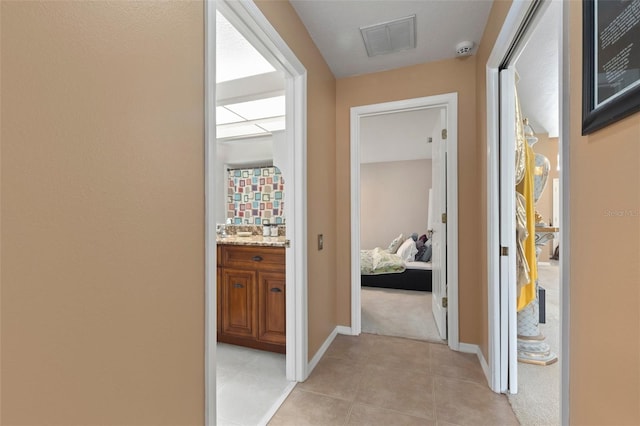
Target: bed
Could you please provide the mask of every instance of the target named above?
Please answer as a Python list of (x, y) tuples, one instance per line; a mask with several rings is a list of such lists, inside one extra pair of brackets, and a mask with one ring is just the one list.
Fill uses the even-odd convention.
[(369, 274), (361, 274), (361, 286), (370, 287), (376, 287), (398, 289), (432, 292), (432, 279), (431, 262), (413, 262), (406, 262), (406, 266), (404, 272), (394, 273), (387, 273), (371, 275)]
[(392, 242), (389, 247), (385, 249), (378, 247), (371, 250), (361, 250), (360, 262), (361, 272), (361, 286), (424, 291), (432, 292), (432, 275), (430, 253), (428, 257), (429, 261), (418, 251), (416, 243), (411, 237), (406, 239), (401, 235)]

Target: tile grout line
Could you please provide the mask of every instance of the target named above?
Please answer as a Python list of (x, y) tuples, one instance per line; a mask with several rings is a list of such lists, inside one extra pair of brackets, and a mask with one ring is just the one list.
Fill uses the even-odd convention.
[(356, 391), (355, 392), (353, 401), (351, 403), (348, 416), (347, 417), (347, 422), (349, 421), (358, 395), (360, 391), (361, 386), (364, 379), (365, 373), (366, 367), (367, 369), (369, 359), (371, 356), (370, 354), (366, 354), (363, 358), (362, 363), (363, 364), (361, 368), (360, 378), (356, 387)]

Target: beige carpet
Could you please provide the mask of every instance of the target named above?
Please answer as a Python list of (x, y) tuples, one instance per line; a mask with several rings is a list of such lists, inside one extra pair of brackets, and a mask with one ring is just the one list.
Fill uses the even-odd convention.
[(362, 287), (361, 294), (362, 322), (361, 326), (362, 332), (366, 333), (409, 338), (441, 343), (445, 343), (439, 336), (432, 313), (432, 293), (426, 292), (366, 287)]
[[(508, 395), (509, 400), (520, 423), (525, 426), (560, 425), (559, 407), (560, 395), (560, 362), (556, 363), (548, 366), (541, 366), (522, 363), (518, 363), (518, 381), (519, 389), (517, 395)], [(556, 260), (550, 265), (539, 265), (538, 272), (538, 284), (546, 289), (546, 324), (540, 324), (540, 331), (546, 337), (552, 351), (559, 355), (559, 329), (560, 325), (559, 306), (559, 268)]]

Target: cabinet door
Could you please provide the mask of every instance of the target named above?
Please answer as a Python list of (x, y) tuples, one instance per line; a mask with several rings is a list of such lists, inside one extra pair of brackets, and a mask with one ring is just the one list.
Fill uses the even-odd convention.
[(217, 305), (216, 313), (216, 323), (217, 333), (220, 333), (222, 330), (222, 286), (223, 288), (222, 281), (222, 276), (223, 276), (221, 267), (217, 267), (216, 282), (216, 307)]
[(256, 329), (255, 306), (256, 297), (255, 290), (255, 273), (248, 271), (241, 271), (229, 269), (222, 269), (222, 282), (220, 307), (221, 313), (221, 332), (224, 334), (246, 337), (256, 337)]
[(286, 307), (285, 274), (273, 272), (258, 272), (258, 335), (258, 339), (262, 341), (279, 344), (286, 344)]

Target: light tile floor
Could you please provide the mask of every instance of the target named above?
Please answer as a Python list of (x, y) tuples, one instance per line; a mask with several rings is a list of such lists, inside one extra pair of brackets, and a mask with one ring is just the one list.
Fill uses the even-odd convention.
[(252, 349), (228, 344), (218, 343), (216, 352), (217, 366), (216, 372), (217, 388), (217, 426), (255, 426), (261, 423), (277, 401), (288, 391), (293, 382), (286, 381), (286, 370), (285, 355)]
[(290, 425), (385, 425), (440, 425), (445, 426), (462, 425), (518, 425), (517, 420), (505, 396), (493, 393), (488, 387), (476, 356), (452, 351), (444, 345), (393, 337), (365, 334), (358, 337), (338, 335), (306, 382), (298, 384), (268, 424), (273, 426)]

